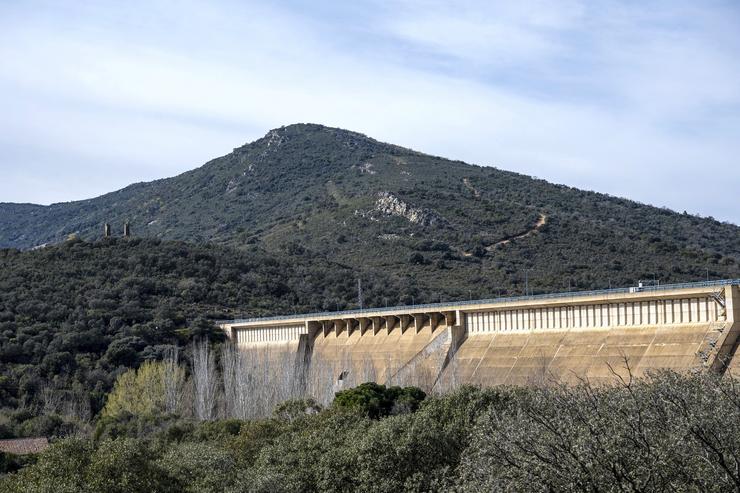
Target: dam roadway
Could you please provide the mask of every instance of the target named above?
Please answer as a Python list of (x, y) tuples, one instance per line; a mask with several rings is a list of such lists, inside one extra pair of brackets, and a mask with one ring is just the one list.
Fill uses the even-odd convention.
[(586, 379), (593, 383), (613, 381), (619, 376), (641, 376), (651, 371), (669, 369), (681, 372), (711, 371), (718, 373), (740, 373), (740, 362), (735, 354), (740, 338), (740, 279), (479, 300), (222, 321), (218, 324), (241, 350), (294, 352), (296, 361), (331, 369), (332, 378), (341, 381), (346, 375), (371, 375), (377, 382), (407, 382), (412, 375), (424, 375), (425, 386), (431, 388), (447, 382), (493, 385), (503, 384), (526, 385), (552, 381), (572, 383)]

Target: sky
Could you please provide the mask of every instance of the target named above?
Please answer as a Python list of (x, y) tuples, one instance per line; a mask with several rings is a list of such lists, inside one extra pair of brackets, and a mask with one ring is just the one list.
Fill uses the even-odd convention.
[(0, 0), (0, 202), (52, 203), (93, 197), (138, 182), (176, 175), (264, 135), (270, 129), (293, 123), (310, 122), (345, 128), (423, 152), (532, 175), (551, 181), (740, 224), (740, 1), (454, 1), (354, 1), (211, 2), (153, 0), (52, 2)]

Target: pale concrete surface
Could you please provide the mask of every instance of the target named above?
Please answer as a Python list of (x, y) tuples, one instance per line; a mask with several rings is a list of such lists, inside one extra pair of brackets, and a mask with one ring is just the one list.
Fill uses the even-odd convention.
[(328, 375), (342, 381), (350, 374), (355, 382), (363, 379), (394, 383), (408, 381), (411, 375), (431, 387), (445, 381), (491, 385), (529, 385), (555, 381), (571, 383), (587, 380), (593, 383), (614, 381), (619, 377), (642, 376), (651, 371), (666, 369), (689, 372), (706, 371), (740, 373), (740, 362), (735, 354), (740, 337), (740, 279), (712, 283), (697, 283), (642, 290), (617, 290), (591, 293), (402, 307), (223, 322), (221, 326), (239, 346), (245, 348), (276, 344), (299, 347), (298, 340), (304, 340), (303, 348), (311, 365), (322, 365)]

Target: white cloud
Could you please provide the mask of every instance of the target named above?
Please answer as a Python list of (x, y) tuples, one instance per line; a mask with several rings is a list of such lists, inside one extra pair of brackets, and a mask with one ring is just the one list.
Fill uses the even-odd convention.
[[(362, 11), (336, 9), (329, 19), (293, 6), (280, 8), (250, 5), (153, 2), (126, 7), (95, 3), (66, 10), (49, 3), (10, 12), (0, 24), (0, 101), (9, 117), (0, 121), (0, 164), (5, 179), (0, 184), (0, 200), (48, 202), (88, 197), (139, 180), (171, 175), (196, 166), (282, 124), (311, 121), (348, 128), (426, 152), (532, 174), (555, 181), (740, 222), (740, 210), (734, 198), (740, 174), (734, 161), (739, 152), (738, 65), (731, 56), (740, 36), (728, 31), (726, 19), (736, 11), (693, 14), (693, 10), (657, 15), (604, 1), (597, 10), (591, 3), (541, 3), (515, 7), (470, 3), (451, 9), (441, 3), (366, 4)], [(65, 172), (54, 174), (54, 186), (45, 186), (42, 172), (30, 188), (18, 164), (33, 160), (32, 172), (63, 165)], [(697, 168), (720, 169), (724, 177), (696, 190)], [(95, 178), (80, 183), (79, 174)], [(69, 176), (68, 187), (57, 186)]]
[(577, 1), (566, 1), (559, 3), (537, 1), (528, 3), (502, 2), (497, 3), (469, 2), (440, 3), (431, 7), (427, 2), (400, 9), (400, 15), (390, 15), (386, 18), (384, 27), (389, 33), (409, 42), (421, 44), (430, 50), (479, 64), (498, 66), (512, 64), (517, 65), (538, 62), (561, 53), (566, 49), (556, 35), (574, 26), (583, 14), (583, 6)]

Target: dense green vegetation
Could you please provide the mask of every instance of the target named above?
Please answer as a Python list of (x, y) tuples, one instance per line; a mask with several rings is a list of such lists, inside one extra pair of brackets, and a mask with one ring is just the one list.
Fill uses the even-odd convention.
[(335, 406), (341, 409), (356, 410), (371, 418), (377, 418), (396, 413), (401, 409), (413, 411), (417, 409), (420, 402), (424, 400), (426, 395), (422, 390), (414, 387), (407, 387), (403, 388), (396, 386), (388, 387), (372, 382), (367, 382), (353, 388), (337, 392), (334, 402)]
[[(500, 388), (483, 390), (466, 386), (444, 396), (427, 397), (416, 409), (400, 406), (387, 416), (372, 417), (366, 408), (335, 405), (318, 413), (312, 403), (290, 402), (282, 405), (271, 419), (247, 421), (229, 420), (197, 423), (172, 416), (139, 416), (101, 424), (95, 438), (73, 438), (59, 441), (39, 456), (35, 464), (0, 479), (0, 491), (27, 492), (207, 492), (348, 491), (379, 492), (418, 491), (732, 491), (740, 487), (740, 432), (735, 424), (740, 420), (740, 388), (734, 380), (705, 376), (683, 377), (666, 372), (642, 381), (624, 382), (613, 387), (593, 388), (585, 384), (574, 388)], [(368, 388), (347, 392), (366, 396)]]
[[(168, 346), (187, 346), (195, 337), (220, 337), (211, 321), (217, 319), (356, 307), (356, 279), (362, 279), (366, 307), (464, 298), (487, 287), (479, 277), (467, 278), (457, 273), (442, 271), (430, 264), (424, 267), (432, 274), (418, 277), (412, 272), (403, 277), (380, 270), (350, 267), (310, 252), (271, 254), (258, 247), (235, 249), (207, 244), (196, 245), (150, 239), (111, 239), (92, 243), (73, 241), (35, 251), (0, 250), (0, 400), (7, 416), (0, 424), (0, 435), (60, 434), (69, 428), (63, 419), (49, 417), (58, 415), (93, 416), (99, 412), (115, 378), (127, 368), (136, 367), (143, 361), (161, 359)], [(502, 278), (497, 294), (520, 294), (519, 280), (498, 271), (491, 271)], [(591, 272), (577, 284), (585, 288), (600, 287), (590, 278), (618, 274), (607, 270)], [(541, 278), (530, 283), (534, 291), (557, 290), (557, 284), (544, 284)], [(445, 275), (446, 283), (437, 282), (438, 275)]]
[[(425, 271), (424, 275), (411, 269), (407, 276), (355, 264), (354, 268), (308, 250), (272, 254), (255, 245), (243, 249), (136, 238), (130, 240), (112, 239), (90, 243), (76, 240), (34, 251), (0, 250), (0, 437), (67, 434), (100, 411), (117, 375), (148, 360), (160, 360), (170, 346), (186, 346), (197, 337), (220, 338), (211, 321), (218, 319), (357, 307), (356, 280), (362, 278), (365, 306), (460, 299), (479, 294), (521, 294), (521, 279), (503, 269), (488, 267), (491, 277), (467, 277), (464, 271), (448, 270), (431, 263), (417, 267)], [(637, 279), (634, 270), (614, 260), (593, 271), (584, 271), (574, 284), (587, 289), (601, 287), (605, 277), (629, 273)], [(534, 292), (558, 290), (559, 276), (550, 282), (533, 277), (530, 286)], [(713, 272), (723, 269), (722, 276), (736, 275), (734, 263), (713, 263)], [(484, 270), (479, 258), (471, 257), (458, 261)], [(551, 268), (565, 277), (567, 266), (553, 262)], [(433, 244), (424, 255), (440, 253)]]
[[(0, 403), (6, 417), (0, 417), (0, 438), (16, 435), (27, 436), (67, 433), (72, 425), (58, 416), (75, 416), (84, 420), (100, 412), (106, 396), (118, 374), (145, 361), (161, 359), (169, 347), (188, 345), (193, 339), (207, 337), (217, 341), (223, 337), (210, 321), (240, 315), (260, 315), (346, 307), (353, 302), (355, 279), (347, 267), (306, 258), (276, 257), (256, 248), (240, 251), (213, 246), (135, 239), (128, 241), (112, 239), (95, 243), (70, 241), (56, 247), (30, 252), (0, 249)], [(382, 296), (398, 296), (402, 286), (377, 277), (365, 278), (365, 296), (368, 303), (380, 304)], [(414, 292), (423, 300), (424, 294)]]
[[(279, 129), (199, 168), (173, 178), (138, 184), (94, 199), (45, 207), (14, 204), (0, 205), (0, 246), (25, 248), (61, 240), (73, 232), (88, 240), (101, 237), (103, 222), (110, 222), (118, 234), (125, 219), (131, 221), (136, 236), (192, 241), (208, 241), (244, 248), (255, 244), (272, 253), (323, 258), (348, 265), (381, 270), (399, 278), (414, 276), (428, 285), (452, 277), (456, 286), (469, 279), (473, 291), (458, 294), (483, 298), (513, 284), (522, 291), (526, 272), (541, 289), (621, 285), (643, 278), (671, 281), (726, 277), (738, 274), (740, 259), (740, 227), (644, 205), (627, 200), (556, 185), (511, 172), (434, 157), (376, 141), (356, 133), (314, 125), (293, 125)], [(501, 240), (533, 229), (542, 214), (547, 222), (536, 234), (496, 247)], [(382, 196), (397, 199), (397, 209), (378, 207)]]

